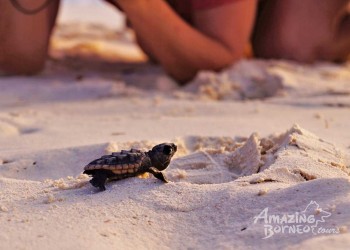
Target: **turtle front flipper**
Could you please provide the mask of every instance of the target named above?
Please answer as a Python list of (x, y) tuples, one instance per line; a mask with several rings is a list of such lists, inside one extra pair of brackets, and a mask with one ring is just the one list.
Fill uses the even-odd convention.
[(99, 188), (101, 192), (106, 190), (105, 185), (107, 179), (107, 175), (103, 173), (98, 173), (97, 175), (96, 173), (90, 181), (91, 184), (95, 187)]
[(158, 179), (166, 183), (168, 183), (169, 182), (165, 176), (164, 177), (163, 173), (154, 167), (150, 167), (147, 172), (151, 173), (152, 174)]

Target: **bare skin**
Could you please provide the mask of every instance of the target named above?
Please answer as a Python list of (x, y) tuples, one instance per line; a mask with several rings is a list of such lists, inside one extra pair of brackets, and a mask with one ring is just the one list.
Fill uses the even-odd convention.
[[(162, 0), (118, 0), (117, 2), (125, 12), (129, 19), (144, 49), (156, 59), (165, 69), (169, 74), (179, 81), (184, 82), (191, 79), (201, 69), (219, 70), (242, 58), (245, 44), (249, 41), (249, 36), (253, 25), (254, 15), (250, 13), (255, 13), (255, 0), (243, 1), (227, 5), (210, 10), (197, 12), (194, 15), (194, 28), (184, 21)], [(239, 19), (244, 19), (246, 25), (241, 26), (237, 25)], [(240, 35), (238, 40), (234, 32), (229, 32), (234, 28)], [(207, 19), (216, 20), (208, 23)], [(231, 15), (235, 13), (238, 15)]]
[(344, 61), (350, 53), (350, 0), (305, 0), (301, 1), (289, 0), (264, 0), (261, 4), (253, 39), (253, 45), (256, 56), (266, 58), (282, 58), (296, 60), (302, 62), (312, 62), (318, 60)]
[[(10, 2), (11, 1), (0, 1), (0, 8), (1, 12), (0, 19), (0, 71), (10, 74), (20, 74), (22, 75), (38, 73), (43, 68), (47, 56), (48, 44), (52, 29), (54, 25), (58, 9), (59, 0), (54, 1), (44, 10), (34, 15), (25, 15), (15, 9)], [(33, 0), (29, 1), (19, 1), (27, 8), (34, 8), (42, 4), (42, 0)]]
[[(256, 16), (257, 0), (243, 0), (206, 10), (197, 10), (192, 13), (192, 23), (188, 24), (163, 0), (113, 0), (115, 4), (121, 7), (126, 14), (134, 29), (141, 47), (152, 57), (158, 61), (170, 75), (180, 82), (185, 82), (193, 78), (199, 70), (220, 70), (244, 57), (244, 48), (253, 33), (253, 40), (254, 52), (258, 57), (269, 58), (284, 58), (307, 62), (318, 60), (343, 60), (346, 54), (350, 54), (350, 19), (345, 10), (349, 0), (307, 0), (303, 1), (287, 0), (269, 0), (263, 1), (259, 9), (256, 26), (252, 32)], [(0, 32), (0, 71), (15, 74), (32, 74), (38, 72), (43, 66), (47, 54), (48, 42), (57, 12), (59, 0), (55, 0), (48, 8), (34, 16), (26, 16), (15, 10), (8, 1), (0, 1)], [(29, 1), (19, 0), (28, 7), (41, 5), (42, 0), (35, 0)]]

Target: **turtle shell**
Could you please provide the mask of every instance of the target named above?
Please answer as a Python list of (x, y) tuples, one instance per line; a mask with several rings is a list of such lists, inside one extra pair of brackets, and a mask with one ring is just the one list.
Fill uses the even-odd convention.
[(88, 172), (90, 171), (103, 170), (109, 170), (117, 175), (124, 174), (133, 174), (138, 172), (146, 156), (147, 157), (145, 153), (139, 150), (135, 149), (129, 150), (123, 150), (119, 152), (114, 152), (111, 154), (102, 156), (102, 157), (91, 162), (85, 166), (84, 170)]

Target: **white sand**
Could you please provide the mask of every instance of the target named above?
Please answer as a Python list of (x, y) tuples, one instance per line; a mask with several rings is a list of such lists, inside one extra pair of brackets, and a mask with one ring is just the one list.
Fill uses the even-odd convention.
[[(138, 63), (145, 58), (132, 43), (132, 35), (123, 31), (114, 34), (109, 28), (71, 24), (59, 30), (54, 39), (52, 54), (55, 58), (50, 60), (44, 73), (35, 77), (0, 77), (0, 249), (302, 249), (348, 249), (350, 242), (350, 201), (349, 169), (350, 165), (350, 65), (317, 64), (312, 66), (300, 65), (284, 61), (244, 61), (220, 74), (204, 72), (186, 87), (180, 88), (157, 67)], [(148, 150), (155, 144), (168, 141), (177, 143), (179, 149), (165, 174), (172, 182), (163, 184), (152, 176), (146, 179), (132, 178), (107, 184), (107, 191), (99, 192), (88, 183), (89, 177), (81, 174), (86, 163), (104, 154), (132, 147)], [(315, 222), (273, 224), (289, 229), (296, 225), (313, 228), (316, 233), (277, 233), (266, 239), (265, 229), (271, 224), (255, 219), (266, 207), (269, 215), (300, 214), (306, 214), (315, 218)], [(138, 64), (115, 63), (116, 59)], [(89, 58), (88, 64), (75, 56)], [(100, 62), (103, 57), (109, 62)]]

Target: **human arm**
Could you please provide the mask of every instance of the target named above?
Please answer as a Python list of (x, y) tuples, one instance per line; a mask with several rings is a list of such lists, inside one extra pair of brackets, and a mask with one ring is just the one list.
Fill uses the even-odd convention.
[(208, 10), (196, 10), (193, 16), (193, 26), (186, 23), (180, 16), (176, 14), (164, 0), (115, 0), (127, 15), (138, 38), (141, 42), (145, 50), (153, 56), (164, 68), (167, 72), (177, 80), (181, 82), (187, 81), (193, 78), (199, 70), (220, 70), (243, 57), (244, 46), (248, 41), (253, 24), (256, 0), (250, 0), (238, 1)]

